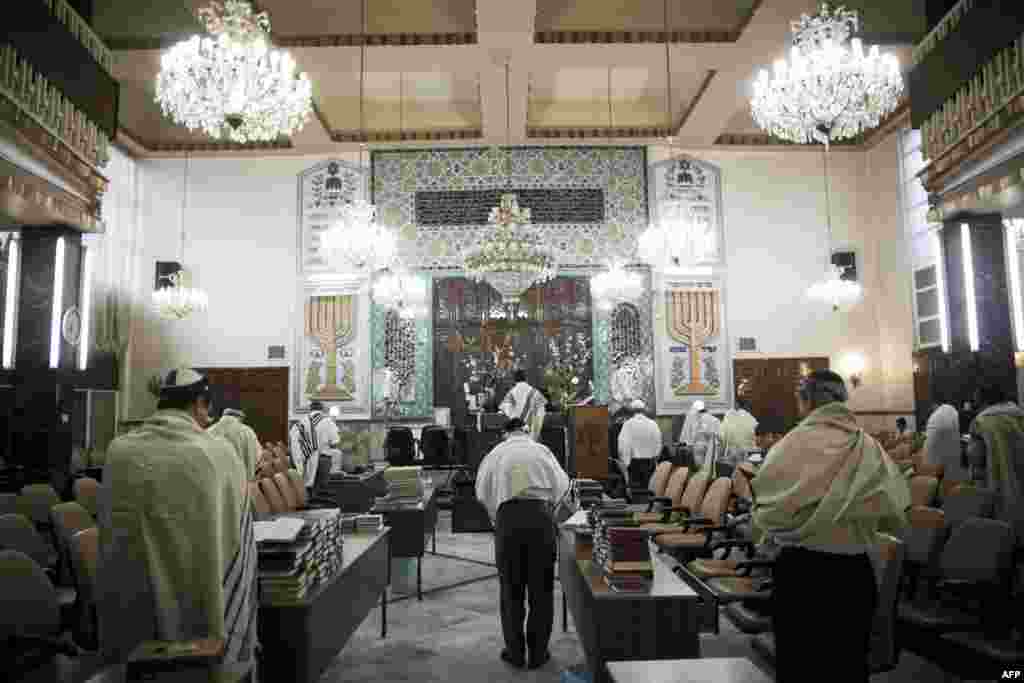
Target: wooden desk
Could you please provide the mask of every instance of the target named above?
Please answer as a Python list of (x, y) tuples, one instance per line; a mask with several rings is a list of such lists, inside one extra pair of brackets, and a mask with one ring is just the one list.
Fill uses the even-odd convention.
[(699, 658), (698, 616), (698, 602), (696, 593), (672, 572), (667, 558), (654, 554), (654, 580), (651, 590), (646, 593), (614, 592), (606, 585), (600, 572), (592, 566), (590, 539), (564, 529), (560, 531), (559, 570), (561, 585), (583, 647), (588, 667), (596, 683), (610, 681), (605, 665), (609, 661), (662, 660)]
[(259, 636), (264, 652), (261, 663), (260, 679), (267, 681), (294, 681), (298, 683), (314, 683), (380, 599), (382, 622), (382, 637), (386, 637), (386, 592), (390, 579), (389, 549), (391, 530), (386, 528), (379, 532), (350, 534), (344, 536), (343, 567), (335, 577), (316, 589), (302, 601), (292, 605), (261, 605), (259, 613)]
[(771, 683), (773, 679), (756, 667), (750, 660), (743, 658), (710, 658), (702, 659), (619, 662), (609, 662), (607, 666), (614, 683)]
[(427, 493), (425, 499), (416, 505), (406, 506), (396, 509), (373, 509), (374, 513), (383, 515), (385, 525), (391, 528), (390, 558), (417, 558), (417, 598), (422, 601), (422, 561), (426, 548), (426, 537), (432, 537), (432, 552), (436, 553), (436, 529), (438, 512), (437, 503), (437, 489), (433, 488)]

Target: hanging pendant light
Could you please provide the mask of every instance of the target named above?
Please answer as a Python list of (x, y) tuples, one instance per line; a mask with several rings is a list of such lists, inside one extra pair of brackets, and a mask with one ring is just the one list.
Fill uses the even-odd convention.
[[(339, 218), (328, 228), (322, 239), (322, 246), (327, 251), (329, 259), (337, 265), (348, 270), (372, 272), (389, 266), (396, 256), (397, 240), (393, 230), (378, 223), (376, 207), (367, 199), (371, 194), (371, 182), (369, 167), (366, 163), (366, 184), (363, 197), (352, 200), (341, 208)], [(360, 133), (363, 140), (367, 139), (365, 120), (365, 71), (367, 13), (366, 0), (363, 0), (361, 22), (359, 102), (360, 110)], [(364, 169), (364, 156), (368, 150), (365, 142), (360, 144), (359, 167)]]
[(401, 317), (408, 318), (424, 317), (429, 311), (428, 302), (428, 289), (425, 282), (419, 277), (397, 266), (394, 270), (385, 271), (374, 284), (372, 289), (374, 302), (380, 305), (397, 311)]
[(832, 227), (831, 220), (828, 157), (829, 149), (826, 143), (823, 153), (824, 185), (826, 204), (827, 237), (825, 274), (823, 279), (815, 283), (807, 290), (807, 294), (810, 299), (827, 303), (831, 305), (834, 311), (839, 311), (841, 307), (853, 305), (861, 299), (863, 292), (861, 285), (855, 281), (844, 278), (846, 268), (832, 263)]
[[(195, 313), (206, 312), (209, 301), (206, 292), (192, 286), (191, 274), (183, 268), (181, 270), (163, 277), (168, 285), (157, 288), (152, 294), (152, 306), (160, 317), (167, 320), (181, 320), (189, 317)], [(182, 196), (180, 244), (180, 262), (184, 265), (184, 254), (186, 238), (186, 218), (189, 172), (190, 161), (187, 154), (185, 158)]]

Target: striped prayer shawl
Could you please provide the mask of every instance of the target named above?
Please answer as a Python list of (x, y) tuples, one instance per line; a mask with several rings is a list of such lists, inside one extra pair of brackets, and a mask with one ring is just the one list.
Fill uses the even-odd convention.
[[(298, 430), (298, 443), (301, 451), (302, 463), (294, 463), (302, 466), (302, 471), (305, 471), (305, 467), (311, 458), (316, 454), (315, 439), (315, 428), (311, 430), (307, 430), (305, 425), (300, 422), (294, 427)], [(293, 454), (293, 458), (298, 456)]]
[(257, 639), (258, 588), (257, 573), (257, 554), (254, 532), (252, 506), (247, 499), (242, 523), (241, 544), (226, 572), (223, 583), (225, 600), (224, 613), (225, 636), (226, 644), (224, 662), (224, 669), (244, 671), (253, 666), (253, 654)]

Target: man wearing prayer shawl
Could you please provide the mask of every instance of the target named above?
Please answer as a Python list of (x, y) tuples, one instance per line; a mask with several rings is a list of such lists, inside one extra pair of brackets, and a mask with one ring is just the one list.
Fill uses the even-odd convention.
[(228, 408), (224, 410), (220, 419), (207, 430), (210, 434), (223, 438), (231, 444), (244, 467), (247, 481), (255, 478), (256, 465), (261, 456), (262, 450), (257, 436), (250, 426), (245, 424), (245, 415), (242, 411)]
[(101, 650), (109, 661), (122, 663), (143, 640), (183, 641), (208, 638), (225, 641), (224, 660), (211, 676), (212, 681), (240, 681), (252, 676), (257, 635), (257, 559), (250, 502), (242, 463), (227, 442), (206, 432), (210, 397), (208, 380), (189, 368), (172, 370), (162, 383), (157, 411), (136, 430), (115, 439), (109, 446), (99, 505), (98, 612)]
[(617, 441), (619, 464), (628, 485), (630, 481), (630, 463), (634, 460), (643, 461), (646, 472), (642, 475), (645, 482), (655, 468), (655, 462), (662, 449), (662, 435), (657, 423), (645, 414), (646, 403), (639, 399), (634, 399), (630, 404), (629, 409), (632, 415), (622, 426)]
[(858, 426), (852, 412), (846, 407), (847, 393), (842, 378), (829, 370), (816, 371), (803, 380), (797, 394), (803, 421), (771, 449), (752, 483), (755, 502), (753, 517), (755, 525), (772, 537), (781, 548), (773, 573), (772, 609), (776, 649), (776, 681), (790, 683), (806, 679), (810, 659), (828, 663), (831, 679), (864, 683), (869, 680), (868, 651), (877, 595), (875, 573), (868, 553), (879, 531), (896, 531), (906, 526), (906, 511), (911, 503), (907, 481), (878, 443)]
[(706, 408), (701, 402), (701, 408), (698, 412), (695, 421), (693, 442), (692, 443), (695, 463), (700, 467), (709, 466), (714, 464), (719, 454), (721, 421), (713, 415), (707, 412)]
[(758, 422), (748, 411), (746, 402), (742, 400), (737, 400), (735, 409), (728, 411), (722, 420), (720, 432), (724, 453), (719, 461), (733, 468), (745, 460), (746, 460), (748, 452), (756, 448), (755, 435)]
[(970, 481), (970, 472), (962, 462), (961, 438), (958, 411), (951, 405), (945, 404), (936, 407), (927, 420), (926, 429), (926, 440), (923, 448), (925, 461), (933, 465), (943, 465), (944, 469), (943, 479), (954, 481)]
[(679, 442), (691, 446), (695, 443), (699, 419), (699, 413), (704, 410), (705, 406), (703, 401), (698, 400), (693, 402), (687, 414), (679, 436)]
[(526, 372), (518, 368), (513, 374), (515, 385), (507, 392), (500, 405), (500, 411), (510, 419), (518, 418), (522, 420), (535, 441), (540, 441), (546, 410), (546, 400), (540, 391), (528, 384), (526, 380)]
[(314, 485), (320, 454), (329, 454), (330, 450), (335, 448), (340, 440), (340, 433), (333, 418), (324, 414), (324, 405), (319, 401), (314, 400), (310, 404), (310, 409), (306, 416), (300, 418), (291, 429), (290, 435), (292, 464), (303, 478), (307, 489), (311, 489)]
[(1024, 412), (1000, 386), (993, 384), (980, 389), (979, 404), (983, 409), (974, 419), (970, 426), (971, 439), (968, 451), (974, 481), (979, 485), (994, 491), (996, 495), (996, 517), (1013, 525), (1018, 546), (1024, 545)]

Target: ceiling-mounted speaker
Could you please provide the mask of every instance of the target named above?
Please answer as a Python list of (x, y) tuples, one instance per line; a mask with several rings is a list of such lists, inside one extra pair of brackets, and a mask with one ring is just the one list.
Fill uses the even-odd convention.
[(171, 261), (157, 261), (155, 265), (155, 277), (154, 290), (164, 289), (173, 285), (172, 276), (176, 275), (182, 271), (182, 267), (180, 263)]
[(757, 349), (756, 338), (750, 337), (738, 337), (738, 351), (743, 352), (755, 352)]

